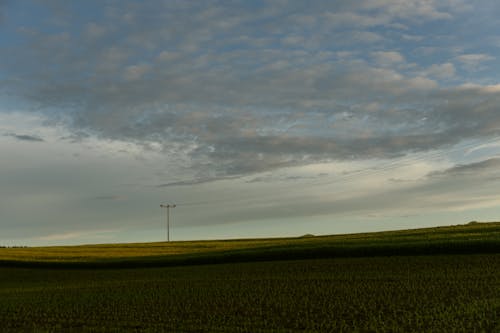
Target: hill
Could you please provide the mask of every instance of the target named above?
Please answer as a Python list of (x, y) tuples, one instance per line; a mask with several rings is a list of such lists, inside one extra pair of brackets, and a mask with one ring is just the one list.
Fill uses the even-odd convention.
[(345, 257), (452, 254), (500, 253), (500, 222), (479, 223), (475, 222), (464, 225), (380, 232), (309, 237), (197, 241), (90, 245), (16, 248), (0, 248), (0, 266), (27, 267), (104, 268), (172, 266), (219, 263)]

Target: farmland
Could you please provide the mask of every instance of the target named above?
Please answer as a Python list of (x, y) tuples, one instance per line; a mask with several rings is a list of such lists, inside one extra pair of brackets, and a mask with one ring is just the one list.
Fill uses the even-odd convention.
[[(381, 233), (283, 239), (139, 244), (95, 246), (102, 250), (94, 251), (92, 246), (73, 247), (0, 249), (0, 322), (4, 331), (57, 332), (61, 331), (148, 332), (311, 332), (350, 331), (373, 332), (478, 331), (491, 332), (500, 331), (500, 270), (499, 223), (484, 224)], [(109, 247), (108, 258), (103, 253), (102, 247)], [(196, 265), (193, 257), (203, 257)]]
[(329, 258), (336, 257), (357, 257), (387, 255), (467, 254), (482, 253), (500, 253), (500, 222), (492, 223), (472, 223), (465, 225), (394, 231), (312, 237), (199, 241), (115, 244), (72, 246), (0, 248), (0, 265), (7, 266), (28, 267), (121, 268), (170, 266), (235, 262)]

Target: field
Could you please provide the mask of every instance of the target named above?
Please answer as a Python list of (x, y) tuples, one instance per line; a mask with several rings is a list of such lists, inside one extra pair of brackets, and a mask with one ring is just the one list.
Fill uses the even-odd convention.
[(0, 265), (20, 267), (89, 268), (118, 268), (172, 266), (217, 263), (307, 259), (399, 255), (457, 254), (500, 253), (500, 222), (492, 223), (472, 223), (464, 225), (395, 231), (311, 237), (309, 236), (292, 238), (223, 240), (215, 241), (198, 241), (116, 244), (105, 244), (99, 245), (10, 248), (0, 248)]
[(0, 249), (0, 320), (2, 332), (47, 332), (86, 331), (121, 332), (125, 331), (148, 332), (443, 332), (500, 332), (500, 222), (462, 226), (367, 234), (282, 239), (109, 245), (99, 246)]

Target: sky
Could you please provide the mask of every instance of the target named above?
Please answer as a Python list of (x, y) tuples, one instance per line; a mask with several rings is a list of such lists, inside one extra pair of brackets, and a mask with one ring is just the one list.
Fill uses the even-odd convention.
[(171, 240), (301, 236), (414, 228), (500, 219), (500, 2), (492, 0), (430, 0), (194, 1), (62, 0), (28, 1), (0, 0), (0, 245), (44, 245), (165, 241), (166, 237), (166, 213), (159, 204), (178, 204), (170, 212)]

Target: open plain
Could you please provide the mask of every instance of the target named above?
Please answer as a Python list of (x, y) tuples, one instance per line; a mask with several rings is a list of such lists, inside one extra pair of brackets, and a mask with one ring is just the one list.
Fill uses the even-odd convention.
[(33, 248), (0, 248), (0, 319), (3, 331), (54, 332), (66, 331), (143, 332), (322, 332), (346, 331), (375, 332), (478, 331), (491, 332), (500, 331), (500, 223), (479, 223), (470, 225), (377, 233), (280, 239), (184, 242)]

